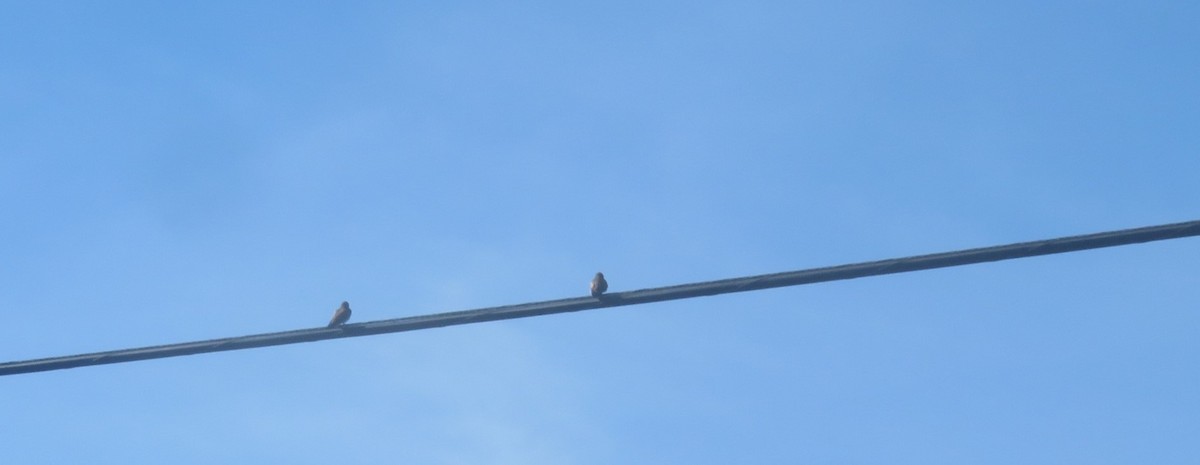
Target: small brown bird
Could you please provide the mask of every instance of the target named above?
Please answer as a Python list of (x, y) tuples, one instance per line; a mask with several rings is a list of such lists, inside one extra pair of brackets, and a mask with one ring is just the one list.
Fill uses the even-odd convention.
[(350, 318), (352, 313), (348, 302), (343, 301), (339, 308), (335, 312), (331, 320), (327, 326), (327, 328), (333, 328), (345, 324)]
[(593, 297), (598, 297), (608, 290), (608, 284), (602, 272), (597, 272), (591, 282), (590, 292)]

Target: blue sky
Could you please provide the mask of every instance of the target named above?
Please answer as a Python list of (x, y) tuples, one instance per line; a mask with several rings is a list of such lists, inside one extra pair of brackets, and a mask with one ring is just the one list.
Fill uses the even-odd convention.
[[(593, 272), (604, 271), (617, 291), (1197, 219), (1200, 169), (1200, 8), (1193, 2), (750, 2), (443, 3), (149, 2), (16, 2), (0, 8), (0, 235), (0, 359), (6, 361), (321, 326), (343, 299), (351, 301), (356, 322), (582, 295)], [(432, 464), (791, 463), (1192, 463), (1200, 453), (1198, 240), (1188, 239), (1098, 251), (566, 315), (0, 378), (0, 463), (428, 463)]]

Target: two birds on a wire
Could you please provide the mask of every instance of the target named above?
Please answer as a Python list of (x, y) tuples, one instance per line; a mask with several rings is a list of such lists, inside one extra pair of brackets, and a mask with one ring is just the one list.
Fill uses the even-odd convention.
[[(340, 306), (336, 309), (330, 322), (328, 323), (327, 328), (334, 328), (344, 325), (350, 318), (352, 312), (348, 302), (343, 301)], [(590, 286), (590, 292), (591, 296), (599, 298), (608, 288), (608, 284), (602, 272), (597, 272), (591, 281)]]

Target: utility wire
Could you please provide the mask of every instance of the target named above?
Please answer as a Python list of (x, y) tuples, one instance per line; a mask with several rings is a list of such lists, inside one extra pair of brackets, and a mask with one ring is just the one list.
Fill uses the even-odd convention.
[(204, 353), (245, 349), (339, 338), (364, 336), (587, 310), (748, 291), (964, 265), (1195, 236), (1200, 235), (1200, 220), (1187, 222), (931, 254), (844, 265), (605, 294), (598, 298), (590, 296), (349, 324), (336, 328), (315, 328), (57, 357), (0, 363), (0, 376)]

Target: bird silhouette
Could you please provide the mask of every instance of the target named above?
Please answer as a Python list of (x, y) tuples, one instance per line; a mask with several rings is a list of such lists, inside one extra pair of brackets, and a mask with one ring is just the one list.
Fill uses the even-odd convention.
[(598, 297), (608, 290), (608, 284), (602, 272), (597, 272), (591, 282), (590, 292), (593, 297)]
[(339, 308), (335, 312), (331, 320), (327, 326), (327, 328), (332, 328), (340, 326), (346, 323), (350, 318), (352, 313), (348, 302), (343, 301)]

